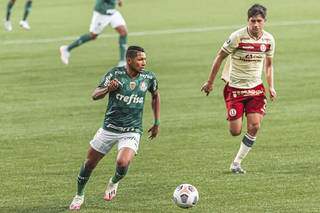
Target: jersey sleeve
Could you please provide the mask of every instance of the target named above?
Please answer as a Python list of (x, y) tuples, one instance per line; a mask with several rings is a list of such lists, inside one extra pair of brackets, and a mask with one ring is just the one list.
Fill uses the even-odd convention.
[(232, 33), (229, 37), (224, 43), (221, 49), (228, 54), (230, 54), (234, 52), (234, 51), (238, 46), (238, 38), (237, 33)]
[(106, 87), (109, 83), (114, 77), (114, 73), (113, 70), (108, 71), (103, 77), (102, 77), (98, 86), (99, 87)]
[(270, 36), (270, 49), (266, 52), (266, 56), (269, 57), (273, 57), (275, 50), (275, 40), (273, 36)]
[(155, 75), (153, 73), (153, 77), (150, 81), (150, 84), (148, 90), (150, 93), (153, 93), (157, 91), (158, 89), (158, 82)]

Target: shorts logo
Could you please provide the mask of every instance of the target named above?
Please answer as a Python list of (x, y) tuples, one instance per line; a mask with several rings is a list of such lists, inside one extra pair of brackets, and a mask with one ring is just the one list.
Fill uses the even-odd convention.
[(263, 52), (267, 51), (266, 50), (266, 45), (262, 44), (260, 46), (260, 50)]
[(236, 116), (237, 112), (236, 109), (232, 108), (229, 110), (229, 115), (232, 117)]

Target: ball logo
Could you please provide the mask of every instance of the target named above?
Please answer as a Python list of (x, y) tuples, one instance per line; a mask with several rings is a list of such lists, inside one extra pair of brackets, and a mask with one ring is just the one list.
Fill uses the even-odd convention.
[(234, 117), (237, 113), (237, 111), (233, 108), (232, 107), (229, 111), (229, 115), (232, 117)]
[(263, 52), (267, 51), (266, 50), (266, 45), (262, 44), (260, 46), (260, 50)]

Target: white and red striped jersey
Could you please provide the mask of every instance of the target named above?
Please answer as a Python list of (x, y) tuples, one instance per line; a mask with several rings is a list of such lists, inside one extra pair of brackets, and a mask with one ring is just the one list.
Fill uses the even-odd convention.
[(261, 75), (264, 65), (264, 61), (265, 57), (273, 57), (275, 48), (275, 42), (273, 36), (269, 33), (263, 30), (263, 35), (257, 40), (249, 35), (247, 27), (240, 29), (231, 34), (227, 41), (223, 45), (221, 49), (229, 55), (222, 74), (222, 79), (228, 82), (231, 87), (240, 88), (252, 88), (262, 83)]

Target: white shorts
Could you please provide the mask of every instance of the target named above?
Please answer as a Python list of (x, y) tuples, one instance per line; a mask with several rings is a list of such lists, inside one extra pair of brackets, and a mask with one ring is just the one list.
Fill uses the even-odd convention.
[(104, 128), (99, 128), (94, 137), (90, 142), (91, 147), (97, 151), (105, 155), (106, 154), (110, 151), (115, 144), (119, 145), (118, 146), (118, 150), (125, 147), (128, 148), (132, 149), (137, 154), (138, 149), (139, 147), (140, 135), (141, 134), (132, 132), (122, 133), (116, 133), (109, 131), (102, 129)]
[(114, 11), (112, 15), (105, 15), (101, 14), (98, 12), (94, 11), (93, 14), (91, 22), (89, 31), (92, 33), (99, 34), (103, 31), (105, 27), (106, 27), (110, 24), (112, 28), (115, 28), (119, 26), (126, 26), (125, 20), (124, 19), (120, 13), (119, 11), (115, 10)]

